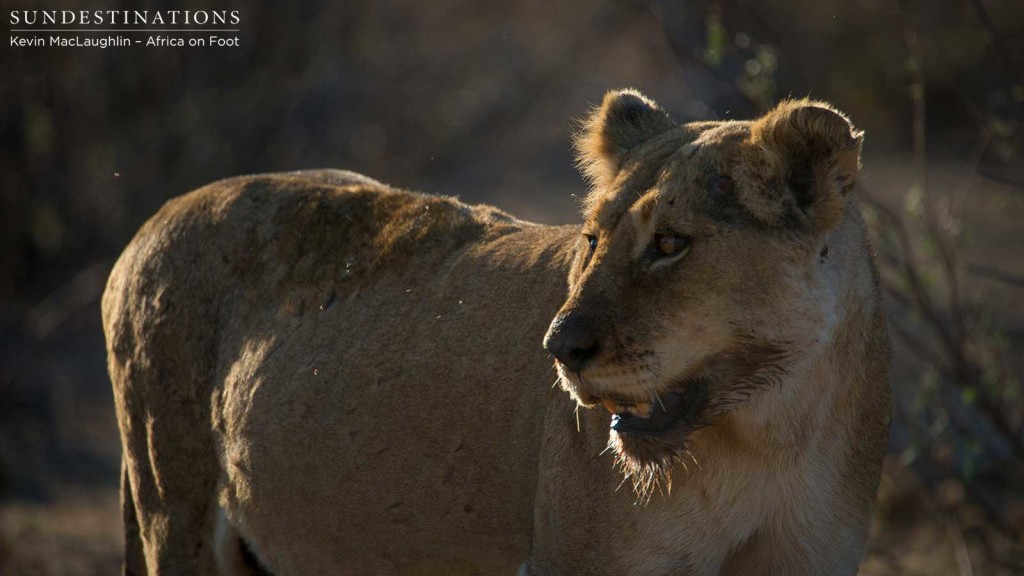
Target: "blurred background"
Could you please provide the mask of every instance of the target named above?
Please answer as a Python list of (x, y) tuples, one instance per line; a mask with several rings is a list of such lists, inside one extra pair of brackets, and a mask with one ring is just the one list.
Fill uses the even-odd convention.
[(241, 48), (4, 48), (0, 111), (0, 575), (108, 575), (118, 571), (121, 540), (117, 487), (120, 452), (99, 316), (99, 299), (112, 263), (139, 226), (168, 199), (219, 178), (246, 173), (325, 167), (353, 169), (394, 185), (497, 205), (521, 217), (547, 223), (577, 222), (575, 195), (584, 193), (569, 150), (572, 119), (581, 117), (609, 88), (635, 86), (659, 102), (680, 121), (753, 117), (786, 96), (823, 98), (845, 111), (866, 134), (863, 176), (858, 189), (882, 270), (894, 342), (895, 421), (863, 575), (995, 575), (1024, 574), (1024, 131), (1024, 4), (1019, 0), (588, 0), (329, 2), (82, 2), (54, 0), (41, 7), (30, 1), (8, 9), (239, 9)]

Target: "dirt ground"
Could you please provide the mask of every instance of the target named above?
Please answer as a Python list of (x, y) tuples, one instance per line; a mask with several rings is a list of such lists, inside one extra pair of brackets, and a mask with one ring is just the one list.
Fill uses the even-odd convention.
[(116, 574), (120, 569), (121, 548), (123, 544), (117, 490), (111, 487), (83, 491), (75, 488), (62, 489), (49, 502), (11, 502), (0, 507), (0, 546), (0, 566), (3, 574), (31, 576), (87, 576)]

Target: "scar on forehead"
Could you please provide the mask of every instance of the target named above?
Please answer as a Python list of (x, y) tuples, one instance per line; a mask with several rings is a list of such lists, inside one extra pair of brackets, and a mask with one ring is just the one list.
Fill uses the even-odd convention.
[(687, 144), (682, 147), (682, 152), (685, 159), (691, 159), (696, 153), (698, 149), (698, 145), (692, 142)]

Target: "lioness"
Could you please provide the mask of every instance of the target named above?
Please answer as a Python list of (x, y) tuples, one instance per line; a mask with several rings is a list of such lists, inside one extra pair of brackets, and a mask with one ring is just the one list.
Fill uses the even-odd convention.
[(103, 300), (104, 324), (123, 446), (123, 501), (127, 574), (504, 574), (539, 575), (854, 575), (866, 538), (890, 417), (886, 326), (865, 230), (850, 192), (857, 174), (862, 136), (841, 113), (818, 101), (786, 101), (759, 120), (675, 124), (661, 108), (635, 91), (609, 92), (576, 141), (581, 165), (591, 183), (582, 226), (546, 227), (521, 221), (490, 207), (402, 191), (349, 172), (323, 171), (244, 177), (219, 182), (167, 203), (139, 232), (113, 269)]

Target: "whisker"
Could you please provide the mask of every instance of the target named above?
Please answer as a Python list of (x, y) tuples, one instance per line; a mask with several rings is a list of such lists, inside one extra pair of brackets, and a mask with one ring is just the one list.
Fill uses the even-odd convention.
[(618, 492), (621, 487), (626, 483), (627, 479), (627, 478), (625, 475), (622, 480), (619, 484), (615, 490), (615, 492)]
[(687, 448), (686, 453), (697, 467), (699, 471), (703, 469), (702, 467), (696, 459), (693, 454), (689, 449), (688, 450)]
[[(644, 385), (648, 390), (648, 394), (652, 401), (656, 401), (661, 406), (662, 410), (667, 411), (663, 402), (655, 387), (654, 383), (645, 382)], [(645, 364), (644, 368), (653, 378), (656, 382), (660, 379), (658, 374), (650, 366), (650, 364)]]
[(661, 406), (662, 410), (668, 412), (662, 400), (656, 390), (649, 388), (649, 394), (653, 396), (653, 400), (656, 400), (659, 405)]

